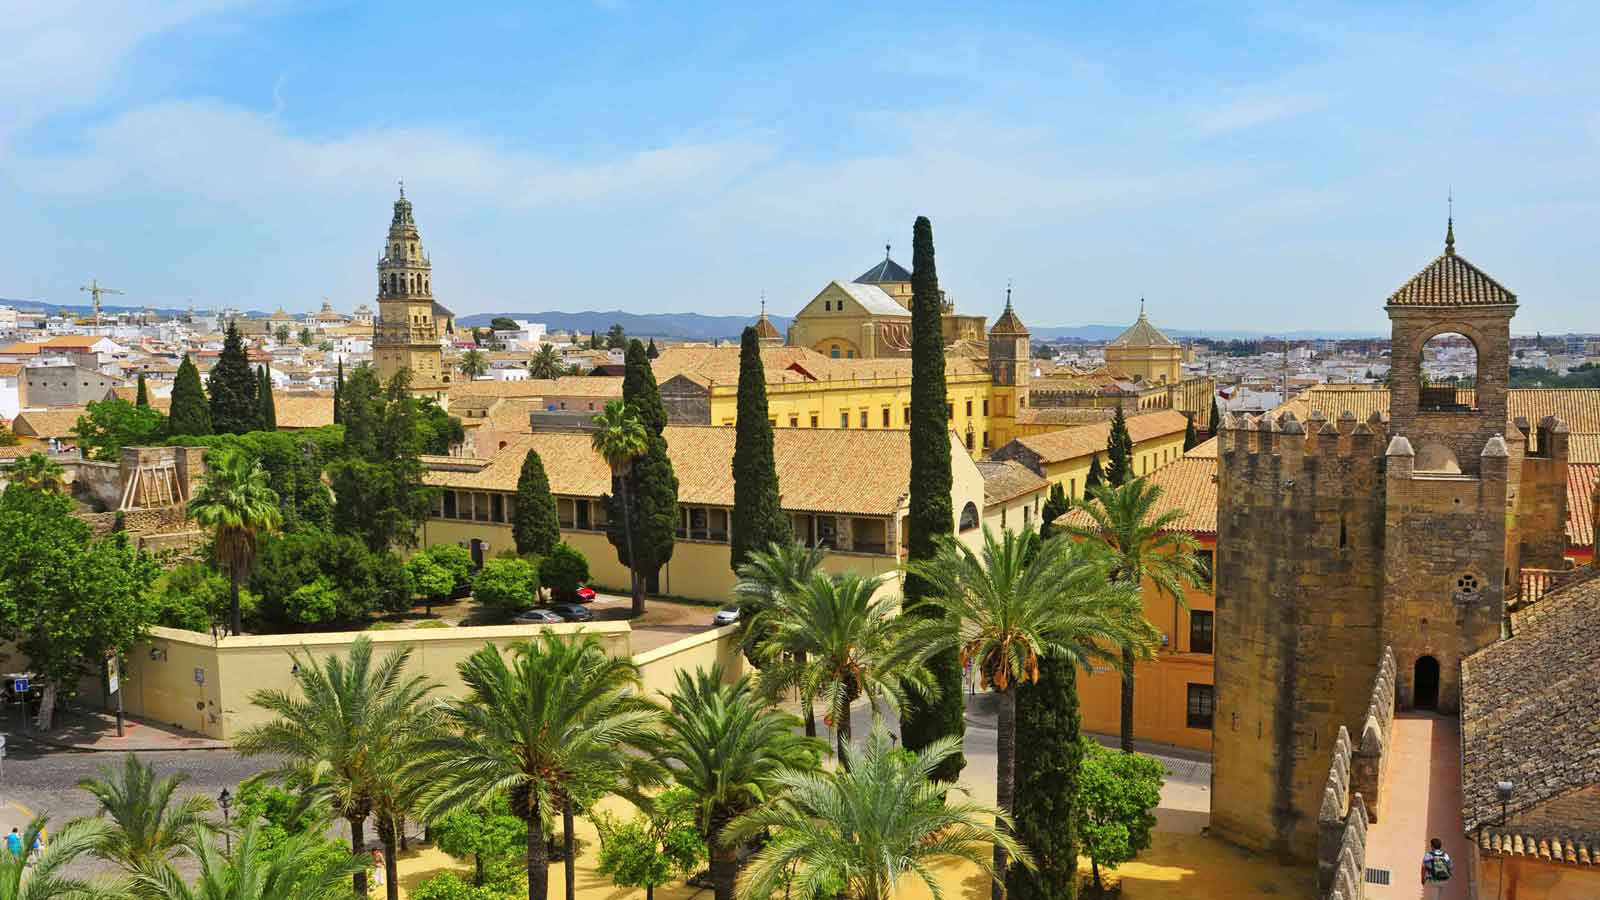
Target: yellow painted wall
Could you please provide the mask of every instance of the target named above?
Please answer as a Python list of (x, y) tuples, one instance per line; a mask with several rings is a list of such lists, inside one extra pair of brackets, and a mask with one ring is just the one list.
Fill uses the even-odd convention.
[[(1131, 459), (1134, 475), (1141, 476), (1149, 474), (1182, 456), (1184, 432), (1180, 430), (1171, 434), (1154, 437), (1135, 443)], [(1060, 483), (1073, 499), (1083, 498), (1085, 483), (1095, 453), (1045, 465), (1044, 477), (1053, 483)], [(1099, 452), (1102, 469), (1108, 464), (1103, 449)]]
[(634, 662), (639, 668), (645, 696), (664, 701), (667, 695), (675, 690), (679, 671), (693, 672), (697, 668), (709, 671), (714, 665), (721, 664), (725, 681), (732, 682), (744, 673), (745, 660), (739, 644), (737, 625), (728, 625), (703, 632), (634, 656)]
[[(1590, 900), (1600, 896), (1600, 866), (1554, 862), (1534, 856), (1503, 856), (1475, 852), (1477, 871), (1476, 884), (1480, 886), (1478, 897), (1493, 897), (1497, 895), (1505, 900)], [(1457, 860), (1457, 879), (1462, 878), (1462, 861)]]
[(1041, 489), (992, 506), (984, 510), (982, 524), (998, 536), (1006, 530), (1020, 531), (1025, 525), (1037, 530), (1044, 504), (1048, 498), (1048, 488)]

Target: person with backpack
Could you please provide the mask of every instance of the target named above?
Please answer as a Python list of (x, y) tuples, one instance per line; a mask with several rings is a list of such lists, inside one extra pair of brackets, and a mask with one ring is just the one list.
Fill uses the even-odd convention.
[(1452, 875), (1453, 863), (1448, 853), (1443, 850), (1441, 840), (1436, 837), (1430, 840), (1430, 848), (1424, 856), (1421, 867), (1421, 879), (1429, 900), (1442, 900), (1448, 882)]

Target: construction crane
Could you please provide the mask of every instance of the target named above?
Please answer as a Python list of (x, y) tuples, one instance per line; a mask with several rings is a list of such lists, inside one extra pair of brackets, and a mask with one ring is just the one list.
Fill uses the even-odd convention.
[(120, 295), (125, 294), (121, 290), (106, 288), (99, 285), (96, 279), (92, 279), (89, 283), (80, 287), (80, 291), (91, 293), (93, 300), (94, 325), (97, 329), (100, 325), (101, 307), (101, 294)]

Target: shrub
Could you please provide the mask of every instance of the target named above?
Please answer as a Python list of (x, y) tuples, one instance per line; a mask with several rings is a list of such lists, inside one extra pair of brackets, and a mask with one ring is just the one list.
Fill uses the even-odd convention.
[(332, 586), (335, 611), (326, 622), (354, 622), (377, 610), (396, 611), (410, 609), (412, 582), (403, 562), (393, 552), (371, 553), (360, 540), (311, 528), (265, 540), (250, 585), (261, 597), (261, 617), (271, 624), (290, 625), (307, 621), (290, 612), (292, 594), (322, 577)]
[(426, 628), (447, 628), (454, 627), (451, 623), (440, 620), (426, 620), (418, 623), (415, 627), (419, 629)]
[(586, 557), (579, 551), (563, 542), (555, 546), (550, 555), (540, 565), (540, 578), (542, 586), (550, 589), (554, 598), (562, 600), (571, 600), (575, 595), (576, 589), (591, 578)]
[[(167, 572), (154, 587), (150, 596), (152, 622), (157, 625), (203, 632), (208, 631), (214, 624), (226, 621), (230, 606), (230, 593), (227, 579), (205, 562), (190, 562), (178, 566)], [(247, 620), (254, 620), (258, 613), (259, 599), (251, 592), (242, 590), (240, 599), (242, 615)]]
[(485, 606), (507, 616), (536, 602), (539, 583), (539, 570), (537, 564), (521, 559), (494, 559), (486, 562), (475, 578), (473, 584), (473, 593), (477, 600)]
[(474, 568), (470, 552), (465, 548), (452, 544), (440, 544), (427, 549), (424, 553), (438, 565), (450, 573), (455, 582), (450, 596), (459, 597), (464, 596), (470, 587)]
[(1132, 859), (1141, 851), (1149, 847), (1156, 819), (1152, 811), (1158, 803), (1165, 770), (1161, 763), (1149, 757), (1110, 750), (1085, 737), (1083, 741), (1084, 753), (1079, 786), (1083, 853), (1090, 857), (1094, 887), (1102, 890), (1100, 867), (1112, 867)]
[(329, 579), (325, 577), (319, 577), (309, 583), (301, 586), (289, 595), (285, 611), (293, 622), (305, 625), (314, 625), (326, 623), (333, 620), (338, 611), (338, 593)]
[(475, 886), (448, 871), (424, 881), (408, 893), (411, 900), (509, 900), (514, 894), (488, 886)]

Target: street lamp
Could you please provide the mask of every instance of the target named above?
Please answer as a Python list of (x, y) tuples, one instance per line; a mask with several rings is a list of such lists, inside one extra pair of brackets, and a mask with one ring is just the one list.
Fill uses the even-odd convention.
[[(1497, 781), (1495, 786), (1496, 794), (1500, 802), (1502, 809), (1499, 826), (1502, 830), (1502, 842), (1509, 840), (1503, 831), (1506, 824), (1508, 805), (1514, 789), (1514, 783), (1508, 780)], [(1503, 898), (1503, 880), (1505, 857), (1510, 848), (1503, 845), (1500, 860), (1499, 870), (1497, 878), (1497, 898)]]
[(223, 813), (225, 826), (224, 831), (226, 853), (231, 856), (231, 833), (229, 827), (229, 813), (233, 797), (229, 790), (224, 786), (217, 799)]

